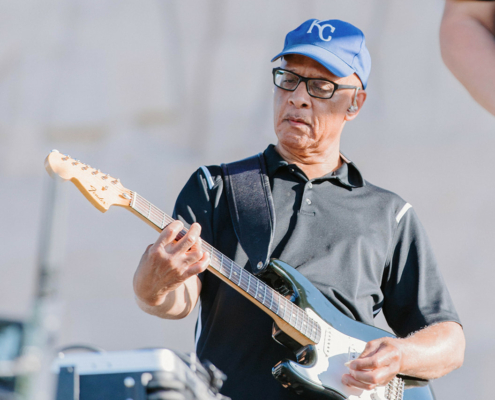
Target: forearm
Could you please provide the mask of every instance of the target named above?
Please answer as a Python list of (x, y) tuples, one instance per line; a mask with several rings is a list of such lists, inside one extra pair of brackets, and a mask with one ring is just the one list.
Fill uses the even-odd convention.
[(453, 74), (463, 85), (475, 100), (487, 110), (495, 116), (495, 2), (469, 2), (447, 1), (445, 11), (440, 30), (440, 41), (442, 57), (446, 65)]
[(401, 359), (400, 373), (406, 375), (412, 376), (425, 379), (433, 379), (438, 378), (460, 367), (464, 361), (465, 340), (462, 328), (460, 325), (454, 322), (442, 322), (419, 331), (408, 337), (403, 339), (398, 339), (398, 346), (402, 354)]
[(135, 298), (138, 305), (142, 310), (149, 314), (166, 319), (181, 319), (189, 315), (196, 305), (201, 289), (201, 282), (197, 276), (193, 276), (176, 289), (164, 295), (163, 301), (158, 304), (151, 304), (143, 300), (136, 294)]
[(438, 378), (461, 366), (464, 358), (465, 341), (462, 327), (454, 322), (443, 322), (423, 329), (403, 339), (399, 339), (387, 337), (368, 342), (365, 349), (357, 359), (349, 363), (349, 374), (344, 374), (341, 381), (347, 385), (369, 390), (377, 386), (386, 384), (398, 374), (402, 374), (424, 379), (433, 379)]

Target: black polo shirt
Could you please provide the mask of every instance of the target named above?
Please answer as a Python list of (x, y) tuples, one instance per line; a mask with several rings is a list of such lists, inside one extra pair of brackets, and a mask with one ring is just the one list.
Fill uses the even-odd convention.
[[(309, 180), (300, 168), (283, 160), (271, 144), (264, 152), (273, 196), (276, 215), (276, 228), (271, 257), (283, 260), (304, 275), (344, 314), (359, 321), (372, 325), (374, 316), (382, 310), (389, 325), (399, 337), (403, 337), (428, 325), (444, 321), (459, 321), (424, 230), (411, 206), (395, 194), (365, 182), (356, 166), (347, 159), (339, 169), (320, 178)], [(201, 360), (209, 360), (228, 375), (228, 379), (222, 392), (234, 400), (270, 399), (301, 399), (283, 388), (271, 375), (271, 368), (283, 358), (294, 358), (292, 353), (271, 339), (272, 320), (264, 312), (208, 271), (200, 276), (202, 281), (201, 306), (197, 329), (197, 353)], [(200, 167), (191, 177), (179, 195), (173, 215), (188, 224), (198, 222), (202, 227), (202, 238), (244, 268), (250, 262), (238, 242), (233, 228), (223, 187), (222, 172), (219, 166)]]

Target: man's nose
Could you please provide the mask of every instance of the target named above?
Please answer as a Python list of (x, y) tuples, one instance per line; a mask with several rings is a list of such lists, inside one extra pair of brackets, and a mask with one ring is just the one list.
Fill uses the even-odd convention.
[(289, 102), (297, 108), (309, 108), (311, 105), (311, 98), (307, 91), (306, 83), (301, 81), (295, 91), (293, 91), (289, 97)]

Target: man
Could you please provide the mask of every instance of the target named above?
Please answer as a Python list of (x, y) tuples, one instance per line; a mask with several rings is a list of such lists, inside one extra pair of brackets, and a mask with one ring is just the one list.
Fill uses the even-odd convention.
[(440, 42), (442, 57), (446, 65), (457, 79), (461, 82), (475, 100), (491, 114), (495, 115), (495, 1), (471, 1), (447, 0), (440, 30)]
[[(367, 97), (365, 90), (370, 70), (370, 59), (362, 32), (350, 24), (337, 20), (322, 21), (309, 20), (287, 35), (284, 48), (274, 59), (282, 58), (280, 68), (274, 68), (274, 126), (278, 141), (276, 146), (271, 145), (264, 151), (276, 215), (276, 224), (271, 256), (287, 262), (308, 278), (337, 308), (350, 317), (373, 325), (373, 316), (382, 309), (390, 325), (402, 339), (385, 338), (369, 342), (360, 358), (350, 363), (349, 373), (341, 377), (343, 384), (367, 390), (385, 384), (399, 373), (430, 379), (444, 375), (462, 364), (464, 349), (464, 336), (457, 316), (434, 259), (427, 239), (413, 209), (398, 196), (365, 182), (356, 166), (340, 153), (340, 137), (345, 124), (357, 117)], [(293, 357), (287, 349), (273, 342), (270, 336), (272, 319), (211, 273), (205, 271), (210, 255), (202, 251), (201, 241), (205, 240), (242, 266), (253, 268), (236, 237), (228, 209), (221, 168), (217, 166), (201, 167), (189, 180), (176, 201), (175, 215), (180, 220), (169, 225), (145, 252), (135, 274), (134, 287), (138, 303), (145, 312), (164, 318), (182, 318), (189, 314), (200, 297), (201, 305), (197, 335), (197, 351), (200, 358), (210, 360), (228, 375), (223, 393), (235, 399), (300, 399), (285, 389), (271, 375), (271, 369), (279, 360)], [(178, 241), (174, 241), (184, 224), (191, 226), (189, 232)]]

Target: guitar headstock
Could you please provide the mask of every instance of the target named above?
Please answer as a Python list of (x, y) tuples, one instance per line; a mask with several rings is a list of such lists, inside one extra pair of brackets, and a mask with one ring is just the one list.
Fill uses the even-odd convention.
[(120, 180), (103, 173), (99, 170), (92, 167), (61, 153), (56, 150), (52, 150), (45, 160), (45, 167), (48, 173), (53, 177), (57, 176), (63, 179), (72, 181), (89, 201), (98, 209), (103, 212), (107, 211), (111, 205), (129, 207), (132, 197), (132, 192), (121, 185)]

